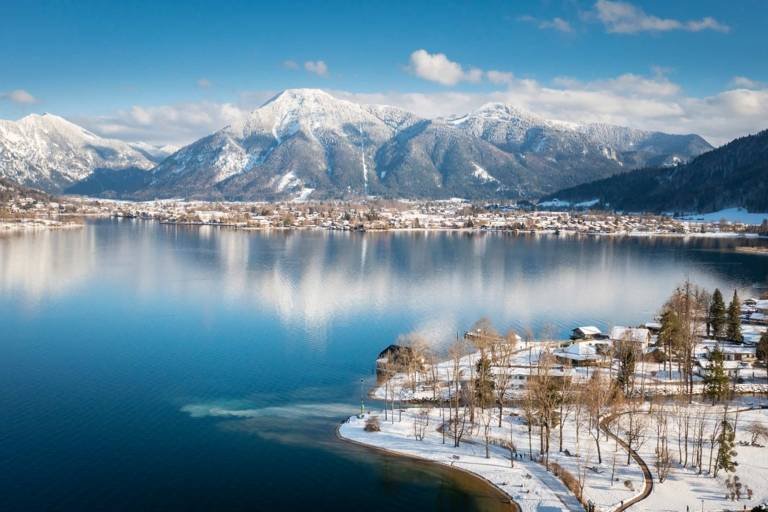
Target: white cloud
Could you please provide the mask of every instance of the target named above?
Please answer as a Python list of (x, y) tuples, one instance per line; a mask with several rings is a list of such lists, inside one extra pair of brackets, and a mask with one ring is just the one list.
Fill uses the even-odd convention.
[(354, 101), (395, 105), (425, 117), (438, 117), (465, 113), (473, 110), (488, 102), (503, 102), (534, 112), (546, 118), (575, 122), (599, 122), (674, 133), (697, 133), (716, 145), (725, 143), (736, 137), (768, 128), (768, 86), (757, 90), (728, 89), (706, 97), (687, 97), (678, 85), (659, 75), (648, 77), (630, 74), (587, 82), (564, 78), (557, 79), (549, 86), (535, 80), (512, 78), (503, 90), (488, 92), (464, 92), (448, 91), (433, 93), (384, 93), (362, 94), (333, 92), (338, 96)]
[(202, 89), (209, 89), (213, 85), (211, 81), (205, 78), (201, 78), (197, 80), (197, 86)]
[[(333, 96), (361, 103), (393, 105), (427, 118), (467, 113), (488, 102), (504, 102), (549, 118), (575, 122), (600, 122), (675, 133), (698, 133), (714, 144), (721, 144), (736, 137), (768, 128), (768, 85), (743, 77), (736, 77), (726, 90), (704, 97), (689, 96), (665, 75), (665, 70), (656, 67), (649, 76), (629, 73), (590, 81), (561, 77), (545, 84), (536, 80), (517, 78), (512, 73), (493, 70), (481, 73), (488, 82), (497, 86), (496, 90), (484, 92), (439, 91), (430, 93), (390, 92), (359, 93), (344, 91), (329, 91)], [(237, 101), (228, 103), (198, 102), (156, 106), (135, 106), (102, 117), (72, 119), (100, 134), (132, 141), (143, 140), (154, 143), (186, 144), (230, 124), (246, 119), (250, 111), (274, 95), (275, 91), (256, 91), (241, 94)]]
[(31, 94), (27, 91), (23, 89), (17, 89), (4, 93), (0, 93), (0, 100), (7, 100), (19, 104), (33, 104), (38, 102), (38, 99)]
[(511, 83), (514, 79), (513, 73), (494, 70), (490, 70), (486, 72), (487, 79), (493, 84), (499, 85), (500, 84), (507, 84)]
[(729, 85), (732, 87), (742, 89), (760, 89), (768, 87), (766, 83), (754, 80), (744, 76), (736, 76), (731, 79)]
[(246, 118), (250, 110), (243, 105), (231, 103), (219, 103), (203, 101), (157, 106), (134, 106), (128, 109), (120, 110), (105, 116), (73, 118), (73, 121), (103, 136), (117, 138), (130, 141), (145, 141), (157, 144), (187, 144), (222, 128), (227, 125), (239, 122)]
[(413, 52), (410, 56), (410, 63), (408, 68), (412, 73), (421, 78), (430, 81), (449, 86), (463, 81), (476, 83), (482, 80), (483, 72), (474, 68), (466, 70), (459, 64), (448, 59), (446, 55), (441, 53), (431, 54), (422, 48)]
[(595, 5), (595, 12), (598, 20), (602, 22), (608, 32), (627, 34), (634, 34), (642, 32), (659, 32), (677, 30), (683, 30), (695, 32), (706, 30), (712, 30), (720, 32), (728, 32), (731, 28), (711, 17), (706, 17), (699, 20), (683, 21), (671, 18), (662, 18), (648, 14), (642, 9), (628, 2), (607, 0), (598, 0)]
[(316, 61), (308, 61), (304, 62), (304, 66), (305, 70), (309, 72), (325, 78), (328, 74), (328, 68), (326, 64), (323, 60), (318, 60)]
[(529, 15), (525, 15), (517, 18), (520, 21), (532, 23), (541, 29), (551, 29), (565, 33), (572, 33), (574, 29), (569, 22), (559, 17), (556, 17), (550, 20), (546, 19), (542, 20)]
[(284, 60), (282, 63), (282, 67), (286, 69), (293, 70), (298, 70), (299, 66), (297, 62), (293, 60), (289, 59), (288, 60)]

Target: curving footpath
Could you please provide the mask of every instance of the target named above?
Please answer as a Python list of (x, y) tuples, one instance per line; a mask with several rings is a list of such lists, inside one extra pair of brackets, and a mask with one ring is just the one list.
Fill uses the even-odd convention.
[(614, 509), (613, 512), (621, 512), (627, 510), (632, 506), (647, 498), (651, 493), (653, 489), (653, 476), (648, 466), (635, 450), (630, 448), (627, 443), (611, 432), (607, 425), (617, 417), (627, 413), (620, 413), (606, 416), (600, 423), (601, 429), (610, 437), (617, 441), (623, 448), (629, 452), (631, 457), (637, 462), (643, 472), (644, 486), (642, 493), (632, 498)]

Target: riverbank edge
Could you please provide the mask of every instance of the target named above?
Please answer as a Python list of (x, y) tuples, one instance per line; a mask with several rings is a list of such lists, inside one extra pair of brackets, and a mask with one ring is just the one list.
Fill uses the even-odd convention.
[(483, 484), (500, 497), (501, 501), (509, 506), (509, 510), (515, 512), (520, 512), (521, 508), (507, 492), (483, 476), (469, 470), (427, 458), (406, 454), (393, 450), (351, 439), (342, 435), (341, 428), (348, 420), (348, 418), (337, 425), (335, 430), (337, 438), (345, 442), (359, 446), (369, 450), (411, 461), (421, 463), (433, 464), (456, 471), (466, 477), (470, 478)]

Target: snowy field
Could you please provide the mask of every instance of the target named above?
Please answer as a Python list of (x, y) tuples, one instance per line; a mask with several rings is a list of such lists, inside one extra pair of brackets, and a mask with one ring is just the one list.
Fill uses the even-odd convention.
[[(489, 458), (485, 457), (484, 417), (478, 411), (479, 425), (464, 436), (459, 448), (454, 448), (450, 431), (444, 438), (438, 428), (442, 424), (440, 408), (409, 408), (385, 419), (382, 411), (369, 412), (363, 419), (352, 417), (339, 428), (341, 437), (367, 445), (469, 471), (487, 480), (506, 493), (525, 511), (542, 510), (583, 510), (577, 499), (558, 478), (546, 470), (543, 463), (529, 460), (528, 428), (515, 409), (505, 409), (502, 427), (497, 427), (495, 412), (491, 416)], [(768, 409), (741, 410), (736, 421), (737, 467), (734, 473), (720, 472), (715, 479), (709, 471), (710, 437), (714, 424), (722, 419), (722, 407), (695, 403), (687, 407), (666, 405), (669, 449), (672, 455), (669, 473), (661, 484), (656, 463), (657, 414), (647, 412), (647, 403), (641, 414), (643, 421), (642, 435), (633, 445), (653, 474), (653, 490), (650, 496), (634, 506), (632, 510), (664, 511), (703, 510), (717, 511), (749, 509), (768, 500), (768, 447), (747, 446), (751, 440), (746, 428), (753, 424), (768, 425)], [(559, 451), (559, 429), (553, 429), (550, 445), (550, 463), (558, 464), (583, 483), (584, 499), (592, 501), (598, 511), (616, 510), (621, 504), (641, 494), (644, 484), (643, 471), (633, 458), (627, 465), (627, 451), (613, 438), (601, 433), (599, 437), (603, 463), (597, 461), (596, 442), (583, 418), (569, 417), (563, 428), (563, 452)], [(701, 472), (695, 464), (694, 430), (700, 420), (703, 426), (702, 465)], [(744, 489), (739, 500), (726, 499), (726, 479), (739, 476)], [(420, 411), (428, 411), (429, 419), (423, 440), (416, 439), (414, 424)], [(627, 416), (619, 416), (609, 428), (623, 438), (627, 429)], [(364, 431), (365, 420), (378, 415), (381, 432)], [(532, 429), (531, 448), (534, 458), (538, 458), (540, 442), (536, 429)], [(686, 450), (682, 433), (687, 421), (689, 430), (689, 442)], [(509, 439), (516, 450), (513, 469), (510, 460)], [(758, 405), (766, 403), (764, 399), (751, 399), (744, 401)], [(728, 419), (734, 420), (736, 407), (732, 407)], [(746, 488), (754, 494), (748, 500)], [(686, 466), (678, 461), (688, 458)]]
[[(742, 446), (737, 443), (750, 444), (750, 435), (745, 429), (752, 424), (762, 424), (768, 426), (768, 410), (760, 409), (740, 412), (736, 421), (736, 460), (738, 464), (734, 473), (726, 473), (721, 470), (716, 479), (709, 473), (710, 437), (714, 427), (722, 418), (722, 407), (705, 404), (695, 404), (682, 410), (672, 408), (668, 421), (668, 438), (673, 461), (669, 476), (664, 482), (659, 483), (658, 470), (654, 467), (656, 462), (656, 434), (657, 420), (654, 414), (647, 415), (646, 431), (638, 452), (650, 467), (654, 477), (653, 493), (639, 504), (642, 510), (665, 512), (682, 511), (689, 507), (691, 511), (697, 511), (748, 510), (768, 500), (768, 447)], [(687, 458), (689, 462), (686, 468), (678, 461), (686, 459), (684, 436), (677, 434), (685, 429), (686, 415), (688, 416), (688, 427), (692, 438), (697, 422), (702, 420), (704, 437), (701, 474), (693, 461), (693, 440), (689, 442)], [(749, 487), (753, 492), (753, 499), (747, 499), (745, 490), (737, 502), (726, 498), (726, 478), (738, 476), (744, 488)], [(732, 409), (729, 414), (730, 421), (735, 421), (735, 414)], [(712, 457), (716, 457), (716, 446)]]
[(684, 220), (688, 220), (706, 222), (718, 222), (722, 220), (729, 222), (747, 224), (758, 225), (768, 218), (768, 213), (752, 213), (743, 208), (729, 208), (715, 212), (704, 214), (700, 214), (683, 217)]
[[(419, 441), (414, 438), (414, 415), (410, 410), (402, 413), (402, 421), (384, 421), (383, 413), (368, 413), (364, 419), (352, 417), (340, 427), (339, 433), (342, 438), (396, 453), (431, 461), (471, 472), (489, 481), (513, 499), (524, 512), (529, 512), (546, 510), (550, 512), (570, 510), (575, 511), (583, 510), (578, 501), (558, 479), (544, 469), (539, 463), (517, 458), (512, 469), (509, 449), (496, 446), (489, 446), (490, 458), (485, 458), (485, 445), (478, 442), (462, 442), (459, 448), (454, 448), (452, 439), (447, 435), (443, 445), (442, 434), (435, 429), (441, 423), (439, 409), (431, 410), (429, 426), (423, 440)], [(365, 420), (372, 415), (380, 416), (381, 432), (368, 432), (364, 430)]]
[[(340, 436), (368, 445), (461, 468), (479, 475), (503, 490), (525, 510), (540, 510), (539, 503), (554, 510), (582, 510), (576, 494), (544, 467), (538, 425), (529, 432), (522, 409), (505, 406), (500, 427), (497, 409), (477, 410), (474, 426), (467, 430), (459, 448), (454, 448), (450, 431), (444, 440), (439, 428), (449, 412), (438, 405), (452, 399), (454, 392), (449, 383), (457, 381), (465, 383), (473, 378), (481, 353), (474, 352), (453, 360), (427, 362), (424, 372), (396, 372), (373, 389), (371, 397), (385, 401), (396, 413), (393, 421), (392, 412), (374, 411), (365, 417), (379, 416), (381, 432), (364, 432), (364, 419), (352, 418), (340, 428)], [(763, 394), (768, 391), (763, 368), (756, 370), (757, 376), (734, 386), (741, 394), (731, 402), (728, 419), (737, 426), (736, 436), (737, 466), (735, 473), (722, 472), (713, 478), (710, 451), (716, 456), (718, 444), (709, 437), (723, 419), (723, 408), (706, 403), (681, 404), (668, 396), (681, 393), (681, 377), (676, 368), (666, 373), (663, 364), (639, 361), (635, 370), (635, 386), (642, 396), (655, 396), (652, 411), (647, 401), (637, 406), (640, 430), (632, 445), (653, 476), (652, 494), (633, 506), (632, 510), (664, 511), (705, 510), (716, 511), (749, 509), (768, 500), (768, 448), (752, 445), (747, 426), (758, 424), (768, 426), (768, 411), (760, 408), (768, 403)], [(563, 427), (553, 426), (550, 439), (550, 463), (555, 463), (576, 479), (583, 488), (583, 502), (592, 501), (598, 511), (613, 511), (642, 494), (645, 484), (642, 468), (617, 439), (627, 441), (628, 423), (627, 406), (614, 408), (615, 418), (607, 424), (610, 434), (598, 431), (588, 411), (573, 405), (561, 410)], [(490, 372), (496, 380), (503, 374), (511, 377), (505, 400), (522, 399), (528, 377), (546, 348), (553, 351), (560, 343), (519, 342), (506, 367), (492, 366)], [(613, 381), (619, 368), (606, 363), (604, 367), (565, 367), (556, 365), (551, 368), (553, 376), (569, 375), (574, 382), (585, 383), (593, 373), (600, 372)], [(668, 473), (661, 483), (657, 445), (662, 437), (668, 439)], [(726, 496), (726, 478), (737, 476), (743, 488), (740, 499), (735, 501)], [(430, 418), (423, 440), (417, 440), (414, 422), (423, 421), (425, 413)], [(703, 382), (698, 376), (694, 385), (695, 392), (703, 391)], [(694, 431), (701, 431), (699, 447), (694, 447)], [(701, 469), (693, 458), (695, 451), (701, 452)], [(511, 468), (510, 445), (516, 454)], [(491, 458), (485, 458), (486, 440)], [(752, 497), (748, 498), (746, 488), (751, 489)], [(754, 327), (758, 335), (764, 328)], [(768, 444), (767, 438), (756, 444)], [(665, 416), (665, 427), (659, 425)]]

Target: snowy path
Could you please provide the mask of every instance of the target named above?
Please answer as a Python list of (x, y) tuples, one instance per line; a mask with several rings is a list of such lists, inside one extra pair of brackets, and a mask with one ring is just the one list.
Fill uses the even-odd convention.
[(603, 431), (621, 445), (624, 449), (628, 450), (631, 456), (638, 464), (641, 468), (643, 473), (644, 485), (642, 493), (619, 506), (615, 510), (615, 512), (622, 512), (628, 509), (632, 506), (647, 498), (653, 492), (653, 475), (645, 462), (635, 450), (630, 448), (627, 443), (611, 432), (607, 426), (614, 419), (624, 413), (619, 414), (607, 417), (601, 422), (601, 427)]

